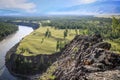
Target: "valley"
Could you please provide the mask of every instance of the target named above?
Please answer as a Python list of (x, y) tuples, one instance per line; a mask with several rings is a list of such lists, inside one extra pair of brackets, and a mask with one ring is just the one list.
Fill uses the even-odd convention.
[[(119, 40), (119, 20), (114, 17), (112, 19), (110, 18), (101, 18), (89, 16), (83, 17), (77, 17), (73, 16), (67, 17), (47, 17), (36, 19), (35, 21), (31, 21), (31, 20), (35, 18), (30, 18), (31, 23), (28, 22), (30, 21), (26, 18), (24, 18), (24, 22), (20, 19), (14, 21), (14, 23), (13, 23), (12, 19), (10, 22), (13, 24), (22, 24), (29, 25), (29, 24), (34, 23), (36, 23), (30, 26), (34, 29), (34, 31), (24, 37), (7, 52), (5, 58), (5, 63), (8, 70), (13, 76), (18, 77), (21, 79), (26, 79), (31, 80), (37, 78), (35, 79), (42, 80), (57, 79), (59, 80), (61, 75), (58, 76), (60, 64), (64, 66), (64, 67), (69, 65), (67, 65), (70, 59), (70, 62), (71, 60), (70, 66), (77, 63), (75, 63), (78, 57), (76, 56), (78, 55), (83, 51), (85, 46), (91, 49), (94, 51), (94, 47), (93, 50), (92, 48), (95, 44), (93, 43), (104, 45), (107, 47), (102, 49), (106, 50), (107, 49), (112, 52), (112, 51), (116, 54), (120, 55)], [(96, 36), (94, 40), (94, 35), (98, 35), (96, 39)], [(93, 41), (95, 41), (98, 39), (98, 43)], [(99, 36), (101, 41), (100, 43), (99, 42)], [(89, 44), (90, 45), (86, 46), (88, 42)], [(58, 73), (54, 73), (57, 71), (58, 69)], [(15, 21), (20, 21), (22, 22), (17, 22)], [(64, 65), (64, 62), (68, 62), (66, 63)], [(67, 58), (71, 57), (68, 60)], [(102, 41), (104, 44), (101, 43)], [(37, 28), (34, 27), (37, 26)], [(66, 68), (65, 68), (63, 69), (68, 69)]]

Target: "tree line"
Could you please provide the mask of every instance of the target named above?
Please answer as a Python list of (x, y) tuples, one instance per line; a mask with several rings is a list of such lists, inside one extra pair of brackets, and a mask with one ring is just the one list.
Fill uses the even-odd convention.
[(0, 40), (5, 39), (3, 38), (14, 32), (18, 30), (18, 27), (16, 25), (8, 23), (2, 22), (0, 22)]
[[(115, 39), (120, 37), (120, 23), (119, 19), (114, 18), (116, 17), (110, 18), (105, 18), (91, 17), (87, 16), (89, 17), (80, 17), (76, 16), (78, 17), (61, 17), (63, 18), (59, 17), (55, 18), (51, 18), (50, 23), (42, 23), (42, 26), (49, 26), (59, 29), (74, 29), (76, 30), (76, 34), (78, 34), (77, 30), (81, 31), (82, 30), (86, 31), (86, 32), (82, 34), (87, 34), (91, 35), (95, 33), (99, 33), (100, 34), (106, 39)], [(64, 32), (64, 37), (68, 36), (67, 35), (67, 31)]]

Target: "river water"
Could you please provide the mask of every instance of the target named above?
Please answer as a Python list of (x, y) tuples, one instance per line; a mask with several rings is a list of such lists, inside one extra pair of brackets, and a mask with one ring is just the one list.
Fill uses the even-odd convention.
[(10, 48), (11, 48), (16, 44), (24, 37), (32, 32), (34, 30), (30, 27), (24, 26), (19, 25), (19, 30), (15, 33), (10, 35), (0, 42), (0, 80), (18, 80), (10, 74), (5, 65), (5, 56), (7, 52), (7, 50), (8, 52)]

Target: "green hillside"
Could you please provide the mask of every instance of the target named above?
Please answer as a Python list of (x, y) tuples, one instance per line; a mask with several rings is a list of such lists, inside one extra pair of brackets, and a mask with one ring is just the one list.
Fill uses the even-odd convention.
[[(57, 46), (63, 48), (65, 44), (69, 42), (69, 41), (73, 39), (76, 34), (76, 30), (74, 29), (67, 29), (68, 32), (66, 37), (64, 37), (64, 31), (65, 33), (66, 29), (56, 29), (52, 27), (48, 26), (46, 27), (41, 27), (36, 30), (29, 35), (24, 38), (20, 43), (17, 49), (16, 53), (18, 54), (22, 54), (26, 56), (30, 56), (40, 54), (51, 54), (59, 51), (60, 49), (59, 47), (57, 50)], [(51, 32), (50, 37), (45, 36), (47, 31), (48, 30)], [(82, 33), (82, 31), (79, 33), (79, 30), (77, 30), (77, 34), (80, 34)], [(59, 45), (56, 44), (60, 43), (59, 44)]]

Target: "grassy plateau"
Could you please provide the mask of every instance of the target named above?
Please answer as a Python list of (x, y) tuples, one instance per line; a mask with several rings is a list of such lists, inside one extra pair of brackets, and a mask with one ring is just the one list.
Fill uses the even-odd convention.
[[(61, 41), (62, 45), (65, 41), (67, 43), (74, 38), (76, 34), (76, 30), (74, 29), (68, 29), (68, 34), (66, 38), (64, 38), (64, 33), (65, 29), (56, 29), (53, 27), (47, 26), (45, 27), (40, 27), (36, 30), (31, 33), (31, 34), (27, 36), (22, 40), (21, 41), (18, 47), (16, 52), (17, 54), (21, 54), (25, 56), (32, 56), (40, 54), (52, 54), (59, 51), (60, 50), (56, 50), (56, 45), (58, 40)], [(51, 35), (48, 39), (48, 37), (45, 37), (45, 34), (47, 30), (48, 28), (51, 33)], [(77, 30), (79, 34), (82, 34), (83, 31)]]

